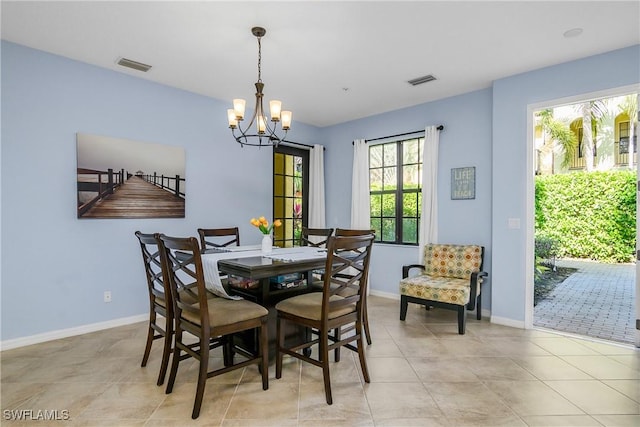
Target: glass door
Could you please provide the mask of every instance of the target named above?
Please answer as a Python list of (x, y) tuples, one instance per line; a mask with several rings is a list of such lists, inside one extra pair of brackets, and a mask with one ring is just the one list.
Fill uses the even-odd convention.
[(274, 220), (278, 219), (282, 221), (282, 226), (274, 229), (274, 245), (281, 247), (290, 247), (299, 245), (302, 227), (307, 225), (308, 213), (306, 207), (308, 203), (308, 196), (305, 191), (308, 186), (308, 178), (309, 154), (308, 150), (281, 146), (274, 149), (273, 160), (273, 216)]

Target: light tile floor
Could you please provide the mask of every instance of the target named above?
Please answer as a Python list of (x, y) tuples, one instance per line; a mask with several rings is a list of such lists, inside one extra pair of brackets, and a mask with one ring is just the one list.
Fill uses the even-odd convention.
[[(195, 391), (196, 370), (193, 362), (182, 363), (172, 395), (166, 395), (163, 387), (156, 386), (161, 346), (156, 341), (148, 367), (140, 368), (147, 324), (141, 323), (1, 352), (1, 383), (2, 425), (65, 426), (513, 426), (640, 426), (640, 351), (633, 347), (578, 339), (535, 330), (523, 330), (495, 325), (469, 317), (466, 336), (457, 335), (455, 312), (435, 309), (430, 312), (411, 304), (406, 322), (399, 321), (399, 301), (372, 296), (369, 300), (373, 344), (366, 349), (372, 383), (363, 383), (356, 355), (344, 349), (342, 360), (332, 366), (334, 404), (330, 406), (325, 403), (321, 369), (287, 357), (282, 379), (274, 379), (275, 365), (271, 364), (269, 389), (263, 392), (257, 368), (251, 367), (208, 380), (200, 417), (195, 421), (190, 418)], [(21, 410), (32, 410), (34, 417), (42, 410), (68, 411), (70, 421), (12, 421), (7, 419)], [(210, 364), (221, 364), (220, 353), (215, 353)]]

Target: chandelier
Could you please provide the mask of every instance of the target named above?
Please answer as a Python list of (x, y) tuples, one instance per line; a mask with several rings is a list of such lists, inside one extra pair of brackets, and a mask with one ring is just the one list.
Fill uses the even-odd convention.
[[(283, 141), (291, 125), (292, 115), (291, 111), (282, 111), (281, 106), (281, 102), (277, 100), (273, 100), (269, 102), (270, 116), (270, 120), (268, 120), (263, 107), (263, 91), (264, 85), (261, 79), (261, 38), (266, 34), (266, 30), (261, 27), (254, 27), (251, 31), (258, 41), (258, 79), (255, 84), (256, 90), (255, 96), (256, 98), (253, 113), (244, 130), (240, 125), (244, 119), (245, 107), (245, 99), (233, 99), (233, 109), (227, 109), (229, 126), (235, 139), (242, 146), (246, 145), (255, 146), (276, 146)], [(283, 133), (281, 137), (276, 134), (278, 122)]]

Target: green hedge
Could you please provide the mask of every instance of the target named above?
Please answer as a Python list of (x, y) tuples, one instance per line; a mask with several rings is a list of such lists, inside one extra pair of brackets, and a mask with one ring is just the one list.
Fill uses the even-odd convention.
[(536, 197), (535, 201), (536, 217), (536, 239), (554, 239), (558, 245), (558, 256), (563, 257), (585, 258), (606, 262), (629, 262), (634, 260), (636, 227), (636, 175), (634, 171), (622, 171), (592, 172), (580, 172), (536, 177)]

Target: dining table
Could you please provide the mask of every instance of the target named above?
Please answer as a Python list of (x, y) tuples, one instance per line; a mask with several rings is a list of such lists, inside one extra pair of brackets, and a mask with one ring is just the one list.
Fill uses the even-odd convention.
[[(269, 310), (268, 328), (269, 342), (269, 358), (273, 358), (276, 352), (276, 337), (277, 313), (275, 306), (278, 302), (290, 297), (319, 290), (315, 287), (310, 284), (314, 279), (314, 272), (325, 267), (327, 254), (325, 249), (304, 246), (287, 248), (274, 247), (270, 253), (265, 253), (257, 246), (239, 246), (224, 248), (208, 249), (201, 255), (207, 288), (219, 296), (232, 299), (243, 298), (261, 305)], [(258, 339), (256, 331), (248, 331), (247, 333), (234, 335), (234, 342), (249, 351), (258, 352)], [(286, 329), (285, 334), (287, 341), (309, 332), (298, 329)], [(302, 277), (291, 280), (292, 286), (282, 286), (281, 278), (294, 277), (297, 273)], [(234, 282), (241, 285), (234, 287)]]

